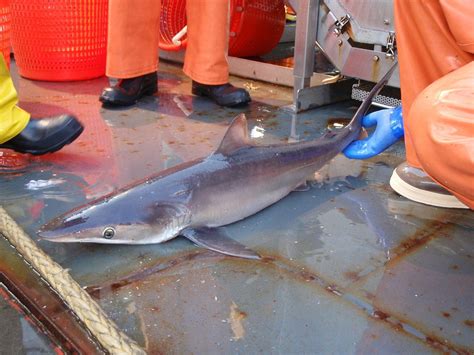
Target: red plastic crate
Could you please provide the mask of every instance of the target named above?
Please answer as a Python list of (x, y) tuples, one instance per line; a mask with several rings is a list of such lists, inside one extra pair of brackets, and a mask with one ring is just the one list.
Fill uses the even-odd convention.
[(10, 38), (11, 22), (10, 9), (9, 4), (10, 0), (0, 0), (0, 51), (3, 55), (8, 66), (10, 62)]
[(16, 62), (21, 76), (32, 79), (50, 81), (67, 81), (91, 79), (105, 75), (107, 40), (108, 0), (11, 0), (12, 28), (12, 45), (14, 49)]
[[(231, 11), (229, 45), (229, 55), (239, 57), (259, 56), (269, 52), (278, 44), (284, 29), (285, 23), (285, 17), (284, 0), (231, 0)], [(186, 46), (187, 42), (187, 36), (183, 37), (181, 45), (176, 45), (172, 43), (172, 38), (187, 24), (186, 17), (186, 0), (162, 0), (161, 6), (162, 12), (160, 26), (160, 41), (159, 46), (161, 50), (177, 51)]]

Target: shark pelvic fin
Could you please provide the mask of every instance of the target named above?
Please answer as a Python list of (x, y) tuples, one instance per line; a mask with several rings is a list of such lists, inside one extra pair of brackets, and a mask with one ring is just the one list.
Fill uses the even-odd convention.
[(241, 114), (236, 117), (233, 120), (224, 137), (221, 142), (219, 147), (214, 154), (220, 154), (227, 155), (243, 147), (251, 145), (248, 137), (248, 133), (247, 120), (245, 114)]
[(306, 181), (302, 183), (296, 187), (293, 191), (298, 192), (304, 192), (310, 190), (310, 187)]
[(197, 229), (185, 229), (180, 234), (197, 245), (210, 250), (227, 255), (231, 256), (257, 260), (261, 259), (261, 256), (252, 250), (230, 238), (224, 233), (222, 229), (201, 228)]

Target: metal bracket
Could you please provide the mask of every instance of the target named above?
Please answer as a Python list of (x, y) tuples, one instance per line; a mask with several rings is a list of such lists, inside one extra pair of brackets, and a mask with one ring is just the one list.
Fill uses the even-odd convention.
[(336, 36), (340, 36), (345, 30), (346, 25), (350, 22), (351, 16), (348, 14), (345, 15), (340, 18), (340, 19), (335, 21), (334, 25), (335, 27), (333, 31), (336, 35)]
[(391, 31), (390, 30), (388, 37), (387, 36), (387, 40), (386, 49), (387, 47), (386, 56), (388, 58), (394, 58), (395, 56), (395, 40), (396, 42), (395, 32)]

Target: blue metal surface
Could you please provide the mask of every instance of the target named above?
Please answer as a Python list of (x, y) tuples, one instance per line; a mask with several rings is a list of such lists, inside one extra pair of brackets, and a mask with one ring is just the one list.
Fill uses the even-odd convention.
[[(130, 246), (38, 243), (42, 248), (72, 274), (97, 300), (122, 329), (151, 353), (335, 353), (468, 353), (474, 351), (474, 217), (471, 211), (447, 210), (416, 204), (396, 195), (387, 185), (391, 172), (404, 158), (403, 143), (398, 144), (380, 156), (364, 161), (349, 161), (341, 155), (313, 176), (309, 191), (293, 193), (282, 201), (247, 219), (226, 227), (230, 236), (265, 256), (264, 261), (251, 261), (227, 257), (197, 248), (182, 237), (160, 245)], [(46, 83), (17, 79), (22, 106), (38, 116), (67, 111), (75, 113), (86, 124), (86, 131), (78, 141), (56, 154), (37, 158), (21, 156), (5, 151), (0, 156), (0, 202), (34, 238), (38, 227), (53, 217), (85, 202), (164, 168), (208, 154), (217, 147), (230, 121), (240, 112), (246, 112), (252, 137), (260, 144), (317, 137), (330, 123), (350, 118), (356, 108), (353, 103), (333, 105), (295, 116), (284, 109), (292, 100), (291, 90), (233, 78), (235, 84), (250, 88), (253, 103), (245, 109), (223, 109), (205, 100), (190, 96), (190, 82), (177, 67), (162, 63), (159, 78), (159, 94), (129, 109), (107, 110), (101, 108), (97, 99), (107, 79), (76, 83)]]

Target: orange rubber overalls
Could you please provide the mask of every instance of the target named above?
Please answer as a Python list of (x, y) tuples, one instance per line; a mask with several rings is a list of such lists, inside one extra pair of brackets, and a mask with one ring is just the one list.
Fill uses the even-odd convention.
[(395, 0), (395, 12), (396, 30), (405, 131), (405, 142), (408, 165), (423, 169), (431, 178), (454, 194), (462, 202), (474, 210), (474, 32), (473, 27), (474, 5), (471, 1), (459, 0)]
[[(109, 0), (109, 11), (107, 67), (106, 76), (124, 79), (143, 75), (158, 70), (158, 49), (160, 25), (161, 0)], [(229, 0), (188, 0), (186, 6), (187, 24), (188, 28), (187, 35), (188, 40), (183, 71), (194, 80), (202, 84), (215, 85), (228, 83), (228, 65), (227, 61)]]

